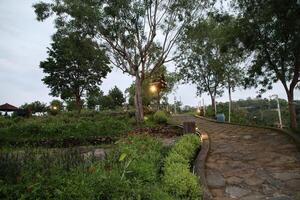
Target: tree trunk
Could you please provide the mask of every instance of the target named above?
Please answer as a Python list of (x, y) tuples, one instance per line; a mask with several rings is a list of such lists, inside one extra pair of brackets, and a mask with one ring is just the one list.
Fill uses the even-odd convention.
[(75, 98), (76, 102), (76, 105), (78, 113), (79, 114), (80, 114), (82, 107), (81, 103), (81, 99), (80, 95), (76, 95), (76, 100)]
[(293, 91), (285, 91), (287, 92), (288, 100), (288, 104), (290, 116), (290, 127), (295, 130), (297, 128), (296, 113), (294, 101), (294, 96)]
[(212, 96), (211, 94), (212, 108), (214, 110), (215, 118), (217, 113), (216, 107), (215, 96)]
[(143, 107), (142, 100), (142, 82), (139, 74), (137, 71), (136, 75), (135, 86), (135, 97), (134, 101), (135, 105), (135, 114), (137, 123), (142, 123), (144, 119)]
[(231, 108), (232, 102), (231, 91), (231, 87), (230, 82), (228, 88), (229, 98), (229, 102), (228, 117), (228, 121), (230, 124), (231, 120)]

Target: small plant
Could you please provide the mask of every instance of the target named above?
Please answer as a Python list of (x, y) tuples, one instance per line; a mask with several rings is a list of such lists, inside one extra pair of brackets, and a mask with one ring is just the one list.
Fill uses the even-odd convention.
[(154, 123), (155, 122), (159, 124), (166, 124), (168, 120), (168, 118), (165, 112), (164, 111), (160, 111), (160, 110), (156, 112), (155, 113), (153, 116)]

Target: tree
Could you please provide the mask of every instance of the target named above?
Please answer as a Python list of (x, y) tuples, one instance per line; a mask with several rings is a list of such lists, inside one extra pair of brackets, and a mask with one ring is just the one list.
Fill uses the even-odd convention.
[(64, 103), (59, 100), (55, 99), (50, 102), (49, 110), (48, 110), (50, 114), (55, 115), (62, 111), (64, 107), (63, 104)]
[(123, 72), (135, 77), (135, 102), (136, 118), (139, 123), (143, 121), (142, 85), (146, 77), (146, 73), (151, 74), (157, 68), (163, 64), (172, 60), (169, 55), (184, 27), (190, 23), (194, 17), (200, 13), (200, 8), (207, 4), (207, 1), (188, 0), (184, 1), (170, 0), (108, 0), (76, 0), (72, 1), (66, 0), (53, 0), (53, 3), (39, 3), (34, 5), (40, 21), (45, 19), (53, 14), (57, 14), (56, 26), (60, 26), (66, 24), (84, 25), (84, 29), (88, 31), (97, 38), (101, 42), (107, 46), (110, 54), (110, 59), (113, 65), (122, 70)]
[(110, 96), (112, 100), (113, 105), (111, 105), (115, 108), (120, 107), (122, 107), (122, 106), (125, 101), (124, 95), (123, 94), (121, 90), (116, 86), (114, 88), (109, 91), (108, 96)]
[(43, 78), (43, 82), (51, 88), (51, 95), (60, 97), (65, 100), (75, 100), (78, 113), (82, 107), (81, 98), (86, 91), (91, 90), (102, 83), (102, 78), (106, 77), (107, 73), (111, 71), (108, 65), (108, 60), (103, 49), (94, 41), (80, 32), (76, 31), (74, 32), (70, 32), (63, 30), (59, 30), (53, 37), (53, 42), (48, 50), (49, 57), (44, 61), (40, 63), (40, 66), (47, 75)]
[(102, 91), (98, 88), (95, 89), (91, 91), (88, 91), (87, 96), (87, 100), (86, 98), (87, 103), (87, 107), (90, 109), (96, 109), (94, 108), (98, 105), (100, 105), (100, 99), (104, 96), (103, 91)]
[[(149, 106), (156, 98), (159, 103), (161, 99), (166, 99), (168, 94), (171, 92), (175, 85), (178, 80), (177, 74), (173, 72), (168, 72), (166, 67), (162, 65), (153, 72), (151, 76), (145, 76), (147, 77), (144, 81), (142, 85), (142, 98), (143, 106)], [(166, 85), (162, 88), (159, 88), (159, 94), (158, 96), (157, 92), (152, 92), (150, 91), (150, 87), (153, 82), (158, 83), (160, 82), (162, 77), (165, 81)], [(134, 105), (135, 90), (135, 85), (133, 84), (128, 88), (127, 87), (126, 91), (129, 95), (129, 103), (130, 105)]]
[(267, 0), (263, 1), (257, 0), (235, 0), (232, 2), (236, 3), (237, 10), (239, 13), (240, 23), (239, 21), (241, 32), (240, 37), (244, 44), (245, 50), (248, 51), (252, 60), (248, 72), (249, 78), (247, 81), (247, 86), (262, 86), (261, 92), (271, 89), (274, 82), (280, 81), (284, 88), (287, 96), (289, 107), (291, 126), (294, 130), (297, 126), (296, 115), (294, 101), (294, 90), (299, 87), (300, 77), (299, 78), (300, 70), (300, 6), (296, 0)]
[(26, 103), (23, 105), (19, 107), (25, 110), (29, 111), (29, 112), (34, 114), (35, 113), (41, 112), (45, 112), (47, 111), (47, 107), (45, 103), (41, 103), (40, 101), (36, 101), (28, 104)]
[(218, 26), (218, 22), (211, 17), (207, 18), (209, 19), (199, 21), (192, 26), (188, 27), (185, 33), (182, 37), (180, 48), (180, 56), (178, 64), (179, 73), (186, 81), (190, 81), (197, 85), (197, 93), (200, 95), (207, 92), (211, 98), (212, 106), (216, 115), (216, 104), (215, 100), (217, 96), (223, 95), (223, 91), (225, 76), (224, 70), (225, 72), (224, 58), (220, 43), (216, 40), (220, 35), (220, 26)]
[(111, 96), (107, 95), (103, 96), (99, 99), (99, 101), (100, 109), (103, 110), (111, 109), (115, 109), (114, 104), (114, 102)]
[(217, 31), (214, 39), (216, 43), (220, 48), (222, 60), (224, 67), (224, 85), (228, 90), (229, 101), (228, 104), (228, 121), (231, 122), (232, 97), (232, 91), (234, 91), (236, 87), (243, 85), (245, 76), (244, 74), (244, 70), (241, 66), (243, 59), (243, 52), (241, 48), (241, 42), (237, 39), (240, 33), (237, 27), (237, 22), (236, 18), (228, 14), (224, 14), (214, 13), (211, 17), (215, 22)]

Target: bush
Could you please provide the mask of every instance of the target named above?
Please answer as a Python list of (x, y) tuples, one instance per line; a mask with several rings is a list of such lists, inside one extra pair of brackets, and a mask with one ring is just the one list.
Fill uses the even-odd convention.
[(154, 123), (155, 122), (159, 124), (166, 124), (168, 120), (166, 113), (162, 111), (157, 111), (153, 116)]
[(164, 173), (163, 180), (162, 181), (167, 191), (175, 196), (179, 198), (190, 199), (190, 200), (199, 199), (202, 197), (201, 187), (196, 176), (190, 172), (190, 164), (199, 148), (200, 144), (200, 138), (196, 135), (185, 135), (175, 144), (170, 151), (166, 159), (165, 158)]

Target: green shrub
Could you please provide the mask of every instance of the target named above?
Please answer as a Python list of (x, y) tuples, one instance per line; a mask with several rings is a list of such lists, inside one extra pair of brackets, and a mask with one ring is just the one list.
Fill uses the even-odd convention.
[(163, 111), (157, 111), (153, 116), (154, 123), (155, 122), (159, 124), (166, 124), (168, 120), (168, 118), (165, 112)]
[(119, 155), (125, 156), (123, 163), (131, 163), (126, 170), (131, 172), (127, 174), (124, 174), (132, 178), (134, 177), (147, 182), (153, 182), (157, 181), (158, 177), (158, 173), (160, 169), (160, 165), (162, 145), (159, 141), (149, 136), (138, 135), (136, 136), (132, 136), (127, 139), (123, 140), (119, 142), (118, 147)]
[(5, 128), (9, 127), (14, 124), (14, 121), (9, 118), (5, 118), (7, 117), (0, 116), (0, 128)]
[(89, 112), (85, 112), (80, 116), (76, 116), (71, 113), (64, 113), (54, 116), (34, 117), (15, 120), (16, 119), (10, 119), (0, 118), (0, 139), (2, 142), (13, 141), (17, 141), (25, 139), (33, 140), (48, 139), (53, 139), (74, 138), (84, 139), (89, 137), (98, 136), (105, 136), (118, 137), (122, 134), (125, 133), (133, 128), (133, 124), (130, 123), (130, 119), (124, 115), (110, 116), (104, 115), (101, 113)]
[(184, 135), (172, 148), (169, 153), (165, 160), (164, 171), (164, 175), (162, 181), (167, 191), (172, 194), (176, 197), (181, 198), (193, 200), (196, 199), (200, 199), (202, 195), (201, 187), (198, 181), (198, 178), (190, 172), (190, 164), (200, 146), (200, 138), (196, 135)]

